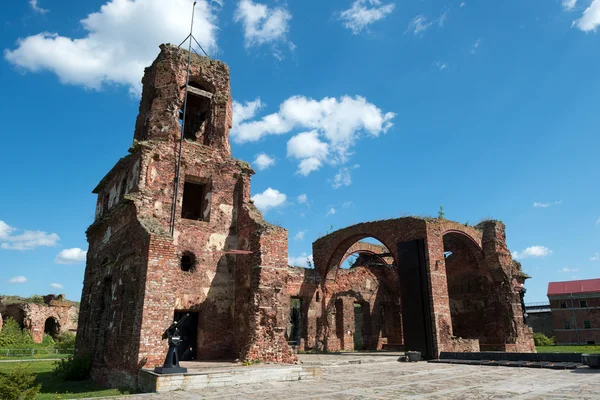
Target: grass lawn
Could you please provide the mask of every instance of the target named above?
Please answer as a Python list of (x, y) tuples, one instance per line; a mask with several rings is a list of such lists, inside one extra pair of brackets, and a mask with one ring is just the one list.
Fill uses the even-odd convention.
[(44, 355), (26, 356), (12, 357), (0, 356), (0, 360), (16, 360), (33, 359), (37, 360), (37, 359), (41, 360), (48, 359), (59, 359), (66, 358), (70, 356), (72, 356), (72, 354), (47, 354), (49, 355)]
[(0, 363), (0, 373), (8, 373), (19, 365), (23, 365), (30, 371), (36, 375), (36, 380), (43, 385), (36, 399), (41, 400), (70, 399), (92, 397), (113, 396), (131, 393), (125, 390), (115, 389), (106, 389), (97, 385), (90, 380), (75, 382), (58, 380), (52, 373), (54, 361), (34, 361), (30, 362), (12, 362)]
[(551, 346), (536, 346), (537, 353), (587, 353), (585, 354), (594, 353), (600, 353), (600, 346), (594, 345), (582, 345), (578, 346), (576, 345), (572, 346), (555, 345)]

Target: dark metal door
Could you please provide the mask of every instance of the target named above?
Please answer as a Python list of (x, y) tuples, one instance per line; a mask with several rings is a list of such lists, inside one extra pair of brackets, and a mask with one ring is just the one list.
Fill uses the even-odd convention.
[(179, 326), (179, 333), (181, 338), (181, 342), (177, 347), (178, 356), (180, 361), (191, 361), (197, 359), (196, 349), (197, 345), (198, 321), (198, 312), (180, 311), (176, 311), (174, 315), (174, 320), (177, 321), (181, 320), (186, 313), (190, 314), (188, 318)]
[(424, 240), (420, 239), (411, 241), (398, 243), (398, 269), (399, 273), (403, 328), (405, 351), (420, 351), (423, 358), (433, 358), (433, 343), (431, 319), (429, 287), (426, 269)]

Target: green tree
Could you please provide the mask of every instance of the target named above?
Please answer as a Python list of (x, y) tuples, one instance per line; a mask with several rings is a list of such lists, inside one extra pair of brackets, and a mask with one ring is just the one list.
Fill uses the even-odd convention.
[(4, 323), (1, 331), (0, 332), (0, 347), (15, 347), (34, 343), (29, 332), (23, 331), (20, 327), (18, 323), (12, 318), (8, 318)]
[(440, 206), (438, 213), (438, 219), (444, 219), (445, 215), (443, 207), (444, 206)]
[(19, 366), (7, 374), (0, 374), (0, 398), (4, 400), (34, 400), (41, 388), (41, 384), (35, 384), (35, 375), (27, 370), (21, 364)]

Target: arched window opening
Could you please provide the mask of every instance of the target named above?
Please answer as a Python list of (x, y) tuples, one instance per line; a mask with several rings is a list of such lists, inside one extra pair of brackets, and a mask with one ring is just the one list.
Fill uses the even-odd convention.
[[(330, 329), (335, 329), (337, 340), (336, 345), (341, 350), (382, 350), (384, 342), (387, 348), (403, 348), (403, 338), (401, 324), (400, 281), (393, 254), (380, 240), (369, 236), (355, 235), (341, 242), (333, 252), (325, 281), (327, 297), (327, 309), (336, 311), (332, 319)], [(389, 305), (389, 312), (381, 312), (384, 302)]]
[(341, 262), (340, 268), (345, 269), (350, 269), (360, 267), (382, 267), (393, 268), (394, 264), (391, 252), (387, 248), (383, 243), (376, 239), (371, 237), (367, 237), (353, 244), (345, 253)]
[(187, 271), (185, 272), (193, 271), (195, 267), (196, 263), (196, 258), (194, 254), (194, 253), (187, 251), (182, 254), (180, 265), (182, 271)]
[(483, 340), (486, 336), (485, 329), (485, 301), (487, 293), (486, 287), (486, 278), (484, 269), (480, 267), (477, 255), (477, 248), (464, 234), (453, 232), (443, 235), (444, 254), (448, 287), (448, 292), (452, 323), (453, 335), (467, 339), (478, 339)]
[(60, 333), (60, 326), (57, 320), (53, 317), (50, 317), (46, 319), (44, 327), (44, 333), (49, 335), (53, 338), (56, 338)]
[[(212, 93), (203, 86), (195, 82), (189, 82), (188, 88), (187, 103), (185, 113), (185, 117), (184, 138), (188, 140), (194, 141), (206, 144), (210, 118)], [(183, 103), (179, 113), (180, 124), (183, 124), (184, 110)]]

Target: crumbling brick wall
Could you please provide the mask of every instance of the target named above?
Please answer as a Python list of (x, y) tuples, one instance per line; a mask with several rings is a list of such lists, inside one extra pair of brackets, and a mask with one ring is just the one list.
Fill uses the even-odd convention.
[(77, 329), (78, 319), (78, 308), (71, 302), (65, 301), (63, 296), (48, 295), (44, 297), (44, 303), (39, 303), (21, 302), (7, 305), (2, 303), (0, 298), (0, 316), (5, 319), (12, 318), (24, 329), (29, 331), (35, 343), (41, 343), (46, 333), (54, 336), (69, 332), (73, 332)]
[[(313, 245), (313, 255), (315, 267), (325, 282), (335, 280), (339, 265), (345, 254), (356, 241), (368, 236), (376, 238), (388, 248), (394, 260), (398, 260), (398, 244), (415, 240), (423, 240), (425, 248), (424, 261), (427, 286), (425, 292), (429, 314), (433, 356), (442, 351), (479, 351), (480, 344), (491, 350), (518, 351), (535, 351), (531, 329), (523, 321), (519, 292), (520, 286), (514, 284), (515, 278), (512, 259), (506, 245), (504, 225), (498, 221), (487, 221), (473, 227), (442, 219), (409, 217), (382, 221), (363, 223), (342, 229), (317, 240)], [(336, 324), (329, 318), (323, 318), (323, 331), (316, 334), (322, 340), (330, 335)], [(456, 253), (447, 261), (444, 254), (446, 250)], [(468, 336), (461, 338), (455, 336), (453, 324), (459, 333)], [(322, 288), (329, 288), (326, 282)]]
[[(171, 45), (162, 45), (160, 54), (144, 74), (142, 97), (130, 154), (119, 161), (93, 191), (98, 194), (96, 219), (87, 231), (89, 247), (82, 299), (81, 321), (78, 338), (78, 351), (93, 353), (93, 376), (96, 380), (115, 385), (135, 386), (136, 370), (161, 365), (168, 347), (161, 334), (173, 321), (176, 312), (193, 313), (197, 318), (193, 359), (234, 358), (294, 362), (295, 358), (283, 337), (289, 299), (285, 295), (287, 260), (287, 231), (266, 223), (250, 201), (250, 178), (254, 172), (249, 164), (232, 158), (228, 138), (232, 115), (228, 67), (222, 62), (192, 54), (185, 136), (182, 147), (173, 235), (170, 228), (183, 114), (188, 53)], [(251, 254), (229, 254), (230, 250), (244, 250)], [(196, 198), (185, 197), (192, 193), (190, 186), (196, 191)], [(187, 201), (193, 208), (185, 211)]]

